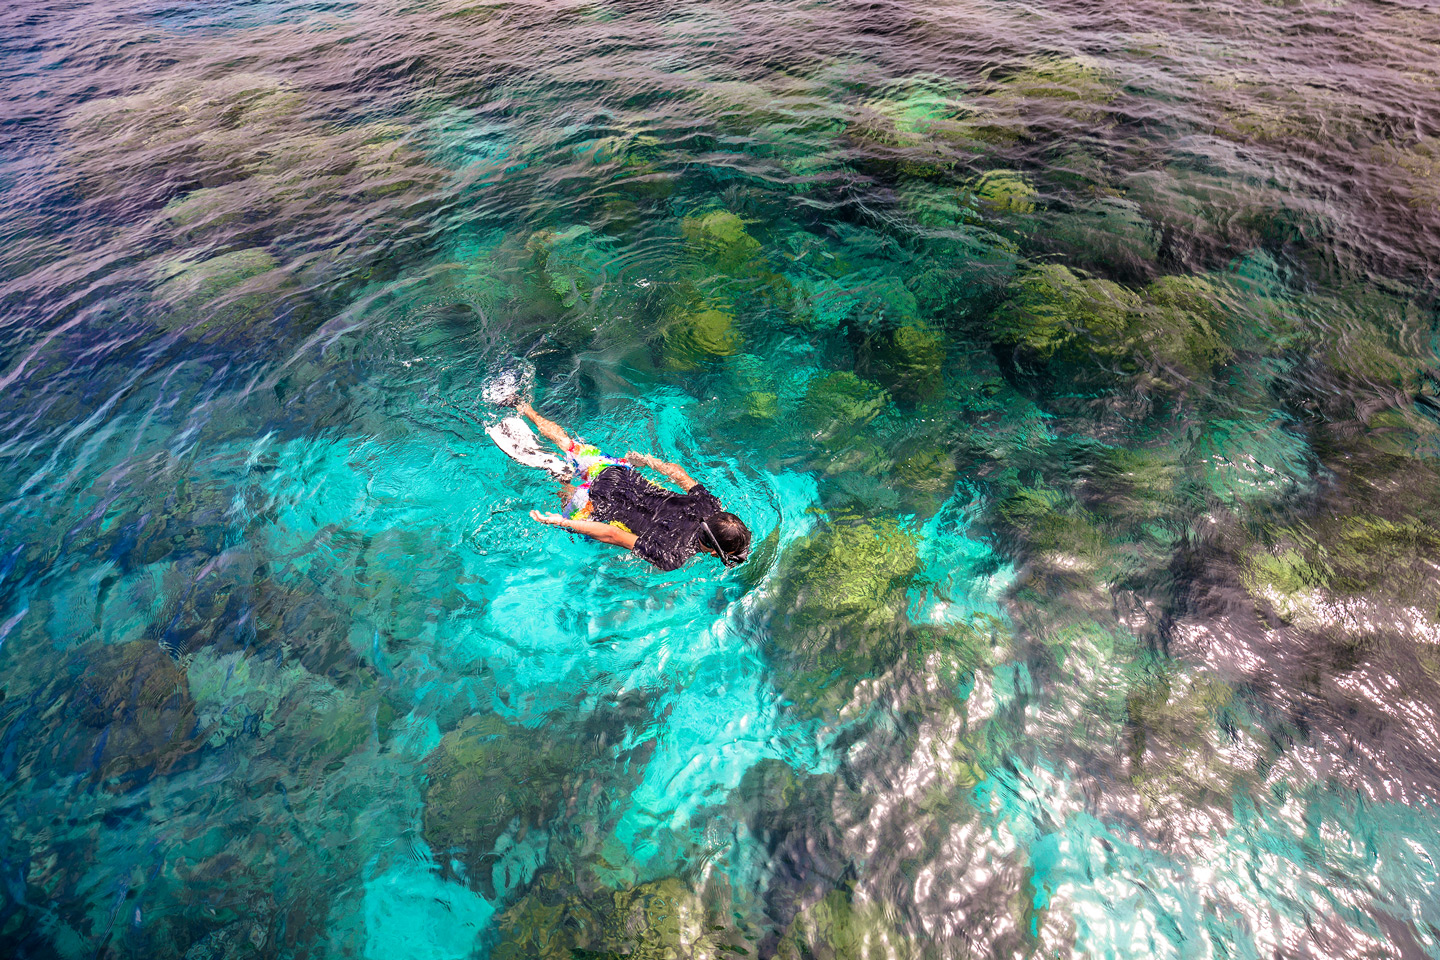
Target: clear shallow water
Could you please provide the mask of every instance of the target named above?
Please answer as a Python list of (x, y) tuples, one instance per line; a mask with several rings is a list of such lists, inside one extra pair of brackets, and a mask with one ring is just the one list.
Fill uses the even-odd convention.
[[(0, 942), (15, 957), (497, 957), (1436, 956), (1439, 950), (1440, 485), (1436, 485), (1437, 19), (1407, 5), (1188, 6), (455, 4), (194, 3), (27, 6), (0, 13), (0, 385), (0, 774)], [(699, 562), (672, 576), (530, 523), (552, 493), (487, 443), (479, 388), (491, 366), (520, 353), (540, 367), (542, 407), (591, 440), (680, 460), (752, 523), (759, 547), (739, 571)]]

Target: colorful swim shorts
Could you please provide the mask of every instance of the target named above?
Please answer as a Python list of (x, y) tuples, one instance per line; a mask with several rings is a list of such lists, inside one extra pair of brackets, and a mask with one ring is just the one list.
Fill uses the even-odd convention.
[(606, 469), (612, 466), (631, 467), (627, 461), (605, 455), (595, 445), (572, 442), (565, 454), (565, 459), (575, 474), (570, 482), (577, 488), (563, 508), (563, 515), (571, 519), (586, 520), (594, 510), (589, 500), (589, 485)]

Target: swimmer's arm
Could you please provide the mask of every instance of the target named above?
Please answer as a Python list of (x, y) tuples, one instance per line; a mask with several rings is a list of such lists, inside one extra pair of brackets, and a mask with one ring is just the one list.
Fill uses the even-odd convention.
[(626, 457), (627, 461), (636, 466), (645, 466), (662, 474), (680, 486), (685, 492), (689, 492), (698, 483), (681, 468), (675, 464), (662, 461), (654, 457), (634, 451), (629, 451)]
[(561, 527), (602, 542), (622, 547), (627, 550), (633, 549), (637, 539), (636, 535), (605, 523), (573, 520), (554, 513), (542, 514), (538, 511), (532, 510), (530, 514), (531, 518), (539, 523)]

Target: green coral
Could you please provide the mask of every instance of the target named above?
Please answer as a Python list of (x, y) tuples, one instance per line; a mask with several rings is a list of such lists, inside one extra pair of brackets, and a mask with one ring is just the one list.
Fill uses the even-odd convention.
[(1118, 85), (1113, 75), (1094, 60), (1086, 57), (1037, 57), (1027, 62), (1024, 66), (1001, 81), (995, 97), (1050, 101), (1061, 105), (1061, 111), (1077, 119), (1092, 119), (1100, 114), (1096, 107), (1109, 103), (1116, 96)]
[(993, 170), (979, 177), (972, 185), (970, 190), (991, 210), (1022, 214), (1034, 212), (1040, 194), (1024, 175), (1010, 170)]
[(710, 907), (681, 879), (672, 877), (588, 897), (569, 892), (550, 874), (520, 901), (497, 918), (499, 941), (489, 955), (495, 960), (570, 960), (626, 957), (630, 960), (717, 960), (734, 952), (746, 952), (738, 946), (746, 942), (735, 933), (726, 915)]
[(779, 414), (778, 394), (766, 391), (752, 391), (744, 395), (743, 402), (743, 414), (752, 419), (769, 421), (777, 418)]
[(869, 100), (864, 103), (864, 109), (871, 115), (862, 128), (869, 137), (898, 146), (919, 146), (936, 137), (955, 133), (959, 128), (953, 126), (954, 121), (966, 114), (968, 109), (958, 90), (943, 83), (918, 79), (911, 82), (895, 96)]
[(1059, 264), (1044, 264), (1025, 271), (1011, 284), (1010, 297), (992, 316), (991, 332), (997, 341), (1022, 347), (1039, 357), (1090, 355), (1114, 357), (1125, 352), (1143, 302), (1138, 295), (1111, 281), (1080, 276)]
[(155, 297), (167, 306), (158, 321), (167, 329), (187, 329), (194, 335), (218, 329), (244, 326), (275, 316), (281, 296), (290, 285), (283, 277), (278, 283), (271, 279), (278, 266), (275, 258), (262, 248), (249, 248), (198, 261), (178, 259), (163, 262), (156, 271), (161, 281)]
[(854, 288), (862, 297), (855, 319), (861, 329), (871, 332), (889, 327), (918, 323), (918, 304), (914, 295), (905, 285), (901, 277), (891, 270), (872, 270), (853, 276)]
[(681, 224), (681, 231), (692, 251), (698, 256), (722, 269), (733, 270), (749, 263), (759, 254), (762, 245), (745, 230), (745, 222), (738, 216), (726, 210), (717, 210), (698, 216), (686, 217)]
[(902, 445), (896, 456), (895, 465), (891, 475), (892, 482), (901, 492), (901, 508), (927, 518), (937, 512), (953, 491), (958, 475), (953, 452), (932, 442), (922, 440)]
[(882, 388), (848, 371), (841, 371), (830, 374), (811, 383), (801, 404), (800, 415), (802, 424), (819, 439), (833, 438), (844, 431), (870, 423), (886, 409), (890, 398)]
[(382, 733), (379, 714), (383, 704), (374, 688), (357, 694), (326, 691), (324, 685), (318, 683), (312, 688), (318, 695), (308, 700), (291, 699), (288, 708), (278, 711), (279, 721), (275, 729), (276, 749), (291, 758), (299, 777), (315, 784), (324, 782), (366, 746), (376, 733)]
[(776, 949), (775, 960), (909, 960), (920, 957), (920, 949), (910, 935), (896, 928), (883, 904), (858, 901), (853, 895), (833, 889), (819, 901), (801, 910), (787, 928)]
[[(841, 651), (859, 658), (862, 663), (886, 643), (895, 641), (903, 631), (903, 619), (908, 603), (907, 591), (919, 573), (918, 537), (889, 519), (864, 522), (829, 523), (792, 545), (783, 558), (774, 606), (779, 619), (774, 634), (776, 643), (793, 656), (809, 659)], [(827, 670), (832, 664), (825, 656)]]
[[(811, 468), (822, 472), (829, 478), (844, 481), (851, 481), (861, 477), (874, 478), (885, 469), (891, 459), (890, 452), (879, 439), (865, 431), (853, 431), (830, 437), (823, 437), (814, 446), (809, 461)], [(827, 505), (833, 506), (834, 501), (830, 500), (827, 491), (821, 495), (827, 497)], [(870, 511), (859, 510), (863, 514)]]
[(902, 206), (919, 225), (934, 229), (954, 231), (983, 223), (982, 211), (978, 196), (971, 190), (920, 182), (908, 182), (900, 189), (899, 195)]
[(491, 889), (487, 866), (497, 840), (514, 827), (522, 834), (544, 823), (554, 813), (564, 796), (566, 780), (577, 772), (579, 757), (570, 745), (511, 726), (493, 715), (468, 717), (443, 737), (428, 762), (423, 823), (425, 838), (443, 864), (453, 859), (463, 863), (483, 889)]
[(673, 370), (694, 370), (711, 360), (735, 355), (743, 344), (743, 338), (734, 325), (734, 316), (727, 303), (715, 301), (701, 301), (688, 304), (671, 312), (667, 318), (663, 336), (663, 360), (666, 367)]
[(946, 347), (943, 335), (926, 325), (916, 323), (903, 325), (867, 339), (858, 359), (860, 368), (887, 388), (897, 399), (911, 403), (928, 402), (939, 398), (944, 392), (943, 368)]
[(1096, 525), (1093, 517), (1059, 492), (1050, 488), (1018, 488), (997, 505), (997, 517), (1016, 533), (1029, 548), (1062, 565), (1072, 566), (1078, 563), (1093, 565), (1101, 562), (1108, 552), (1108, 538)]
[(1048, 264), (1029, 269), (1012, 282), (1009, 299), (991, 315), (991, 333), (998, 342), (1021, 347), (1036, 358), (1097, 362), (1107, 369), (1135, 373), (1146, 371), (1154, 383), (1172, 387), (1191, 385), (1234, 357), (1226, 338), (1229, 327), (1223, 292), (1211, 281), (1198, 277), (1161, 277), (1139, 293), (1108, 280), (1079, 275), (1062, 265)]
[(1386, 142), (1372, 148), (1372, 153), (1380, 168), (1400, 171), (1405, 174), (1404, 181), (1390, 188), (1399, 200), (1422, 210), (1440, 210), (1440, 137), (1420, 136), (1413, 141), (1405, 144)]

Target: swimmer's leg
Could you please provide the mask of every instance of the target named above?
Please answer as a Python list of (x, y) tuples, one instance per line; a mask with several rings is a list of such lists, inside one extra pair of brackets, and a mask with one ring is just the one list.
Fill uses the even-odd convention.
[(569, 436), (559, 425), (541, 416), (528, 401), (519, 404), (516, 408), (517, 412), (531, 419), (535, 424), (540, 433), (558, 446), (565, 452), (569, 452), (574, 445), (574, 441)]

